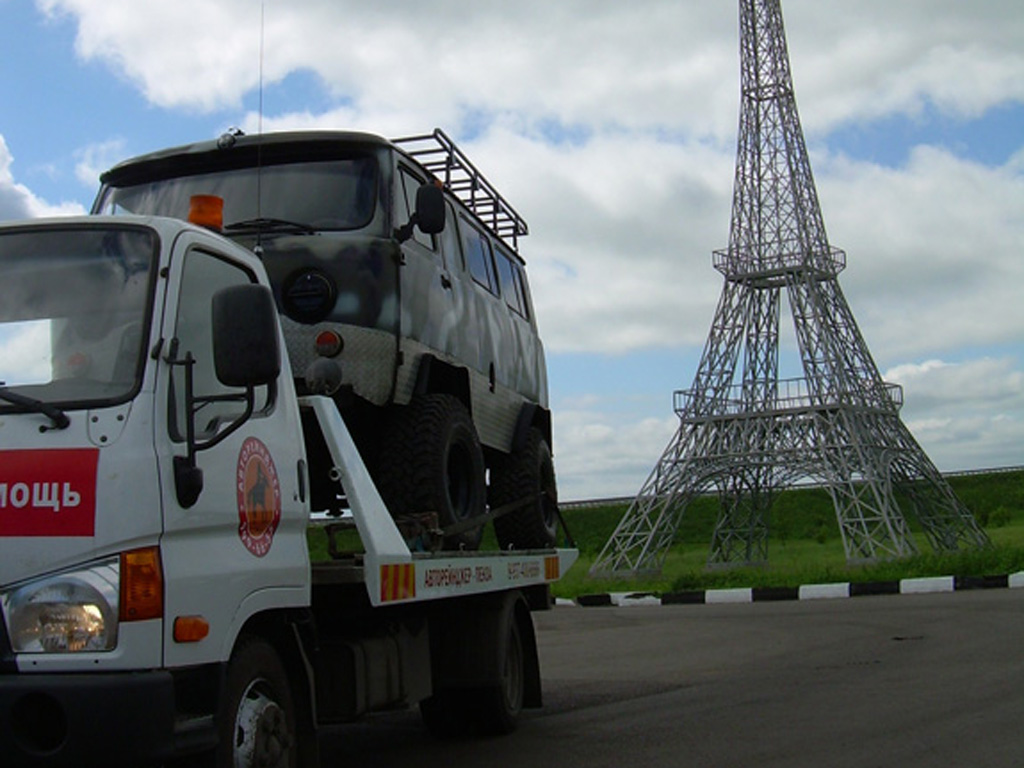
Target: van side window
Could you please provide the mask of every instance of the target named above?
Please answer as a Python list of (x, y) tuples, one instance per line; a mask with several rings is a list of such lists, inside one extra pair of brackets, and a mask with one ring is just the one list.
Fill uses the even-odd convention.
[[(415, 211), (416, 198), (418, 189), (424, 182), (404, 167), (399, 167), (399, 173), (401, 190), (395, 195), (400, 199), (397, 206), (398, 219), (395, 223), (396, 227), (404, 225), (410, 218)], [(418, 227), (414, 227), (412, 239), (429, 250), (435, 250), (434, 236), (422, 232)]]
[[(219, 429), (245, 413), (245, 403), (241, 389), (224, 386), (217, 378), (214, 365), (211, 320), (212, 297), (219, 290), (226, 287), (253, 282), (253, 277), (246, 271), (225, 260), (205, 251), (193, 250), (185, 255), (174, 333), (177, 348), (176, 357), (181, 360), (190, 352), (195, 360), (193, 368), (193, 386), (195, 395), (204, 397), (219, 396), (223, 398), (206, 404), (197, 412), (196, 437), (200, 440), (213, 437)], [(184, 366), (174, 366), (170, 392), (169, 415), (171, 438), (179, 442), (185, 439), (186, 418), (184, 396), (185, 386)], [(256, 390), (256, 416), (265, 415), (271, 406), (269, 388), (265, 386)], [(260, 412), (260, 403), (265, 404)]]
[(501, 283), (501, 291), (509, 308), (524, 318), (529, 318), (528, 305), (526, 301), (522, 273), (520, 267), (506, 254), (499, 249), (496, 256)]
[(498, 285), (492, 256), (490, 243), (485, 234), (463, 216), (461, 218), (464, 253), (468, 268), (474, 280), (492, 293), (498, 294)]

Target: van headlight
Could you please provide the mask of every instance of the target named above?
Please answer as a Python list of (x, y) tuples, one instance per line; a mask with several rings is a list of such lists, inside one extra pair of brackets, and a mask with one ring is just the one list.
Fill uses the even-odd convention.
[(110, 651), (116, 647), (118, 630), (119, 562), (116, 557), (86, 567), (28, 582), (1, 593), (2, 607), (12, 649), (16, 653), (65, 653)]

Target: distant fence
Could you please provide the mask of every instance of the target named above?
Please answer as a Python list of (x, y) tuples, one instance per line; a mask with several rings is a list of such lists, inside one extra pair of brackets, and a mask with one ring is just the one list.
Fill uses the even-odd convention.
[[(559, 506), (562, 510), (575, 509), (581, 509), (628, 504), (634, 500), (635, 496), (621, 496), (586, 500), (560, 501)], [(942, 473), (944, 477), (949, 478), (993, 474), (999, 474), (1024, 471), (1024, 466), (1008, 466), (1006, 467), (950, 471)], [(798, 483), (791, 488), (819, 488), (825, 485), (820, 482)]]

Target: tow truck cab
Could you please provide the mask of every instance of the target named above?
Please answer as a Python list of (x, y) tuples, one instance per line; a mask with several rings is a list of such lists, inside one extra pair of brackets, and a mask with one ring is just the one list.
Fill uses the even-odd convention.
[[(476, 552), (412, 552), (389, 514), (334, 403), (324, 395), (297, 396), (274, 300), (263, 266), (251, 252), (205, 228), (162, 217), (88, 216), (0, 225), (0, 660), (0, 753), (4, 766), (148, 765), (210, 752), (218, 766), (317, 765), (317, 725), (351, 720), (374, 710), (419, 704), (427, 726), (441, 734), (511, 731), (522, 707), (540, 705), (540, 674), (530, 611), (550, 607), (548, 586), (571, 566), (577, 552), (553, 549)], [(307, 537), (311, 511), (310, 446), (329, 452), (335, 493), (346, 497), (361, 547), (311, 565)]]
[[(14, 727), (0, 729), (0, 755), (29, 755), (43, 764), (59, 752), (117, 757), (118, 750), (169, 750), (189, 732), (173, 733), (175, 689), (189, 675), (168, 673), (171, 668), (207, 669), (224, 661), (248, 619), (271, 607), (278, 611), (310, 605), (304, 441), (290, 376), (276, 376), (282, 344), (273, 313), (261, 339), (242, 323), (210, 322), (214, 296), (238, 287), (273, 304), (258, 261), (240, 247), (201, 228), (161, 218), (85, 217), (0, 226), (0, 487), (0, 718)], [(208, 717), (194, 733), (208, 741), (212, 722)], [(120, 736), (104, 741), (104, 722)], [(104, 713), (90, 728), (82, 721)]]

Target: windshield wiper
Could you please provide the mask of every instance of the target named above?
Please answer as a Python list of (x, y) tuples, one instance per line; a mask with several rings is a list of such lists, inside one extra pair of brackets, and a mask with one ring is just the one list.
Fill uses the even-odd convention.
[(315, 234), (316, 230), (307, 224), (276, 218), (259, 217), (240, 221), (224, 226), (224, 231), (243, 231), (270, 232), (298, 232), (304, 234)]
[(62, 430), (69, 426), (70, 420), (66, 413), (59, 408), (51, 404), (11, 391), (0, 383), (0, 399), (29, 411), (41, 413), (50, 418), (53, 423), (53, 428)]

